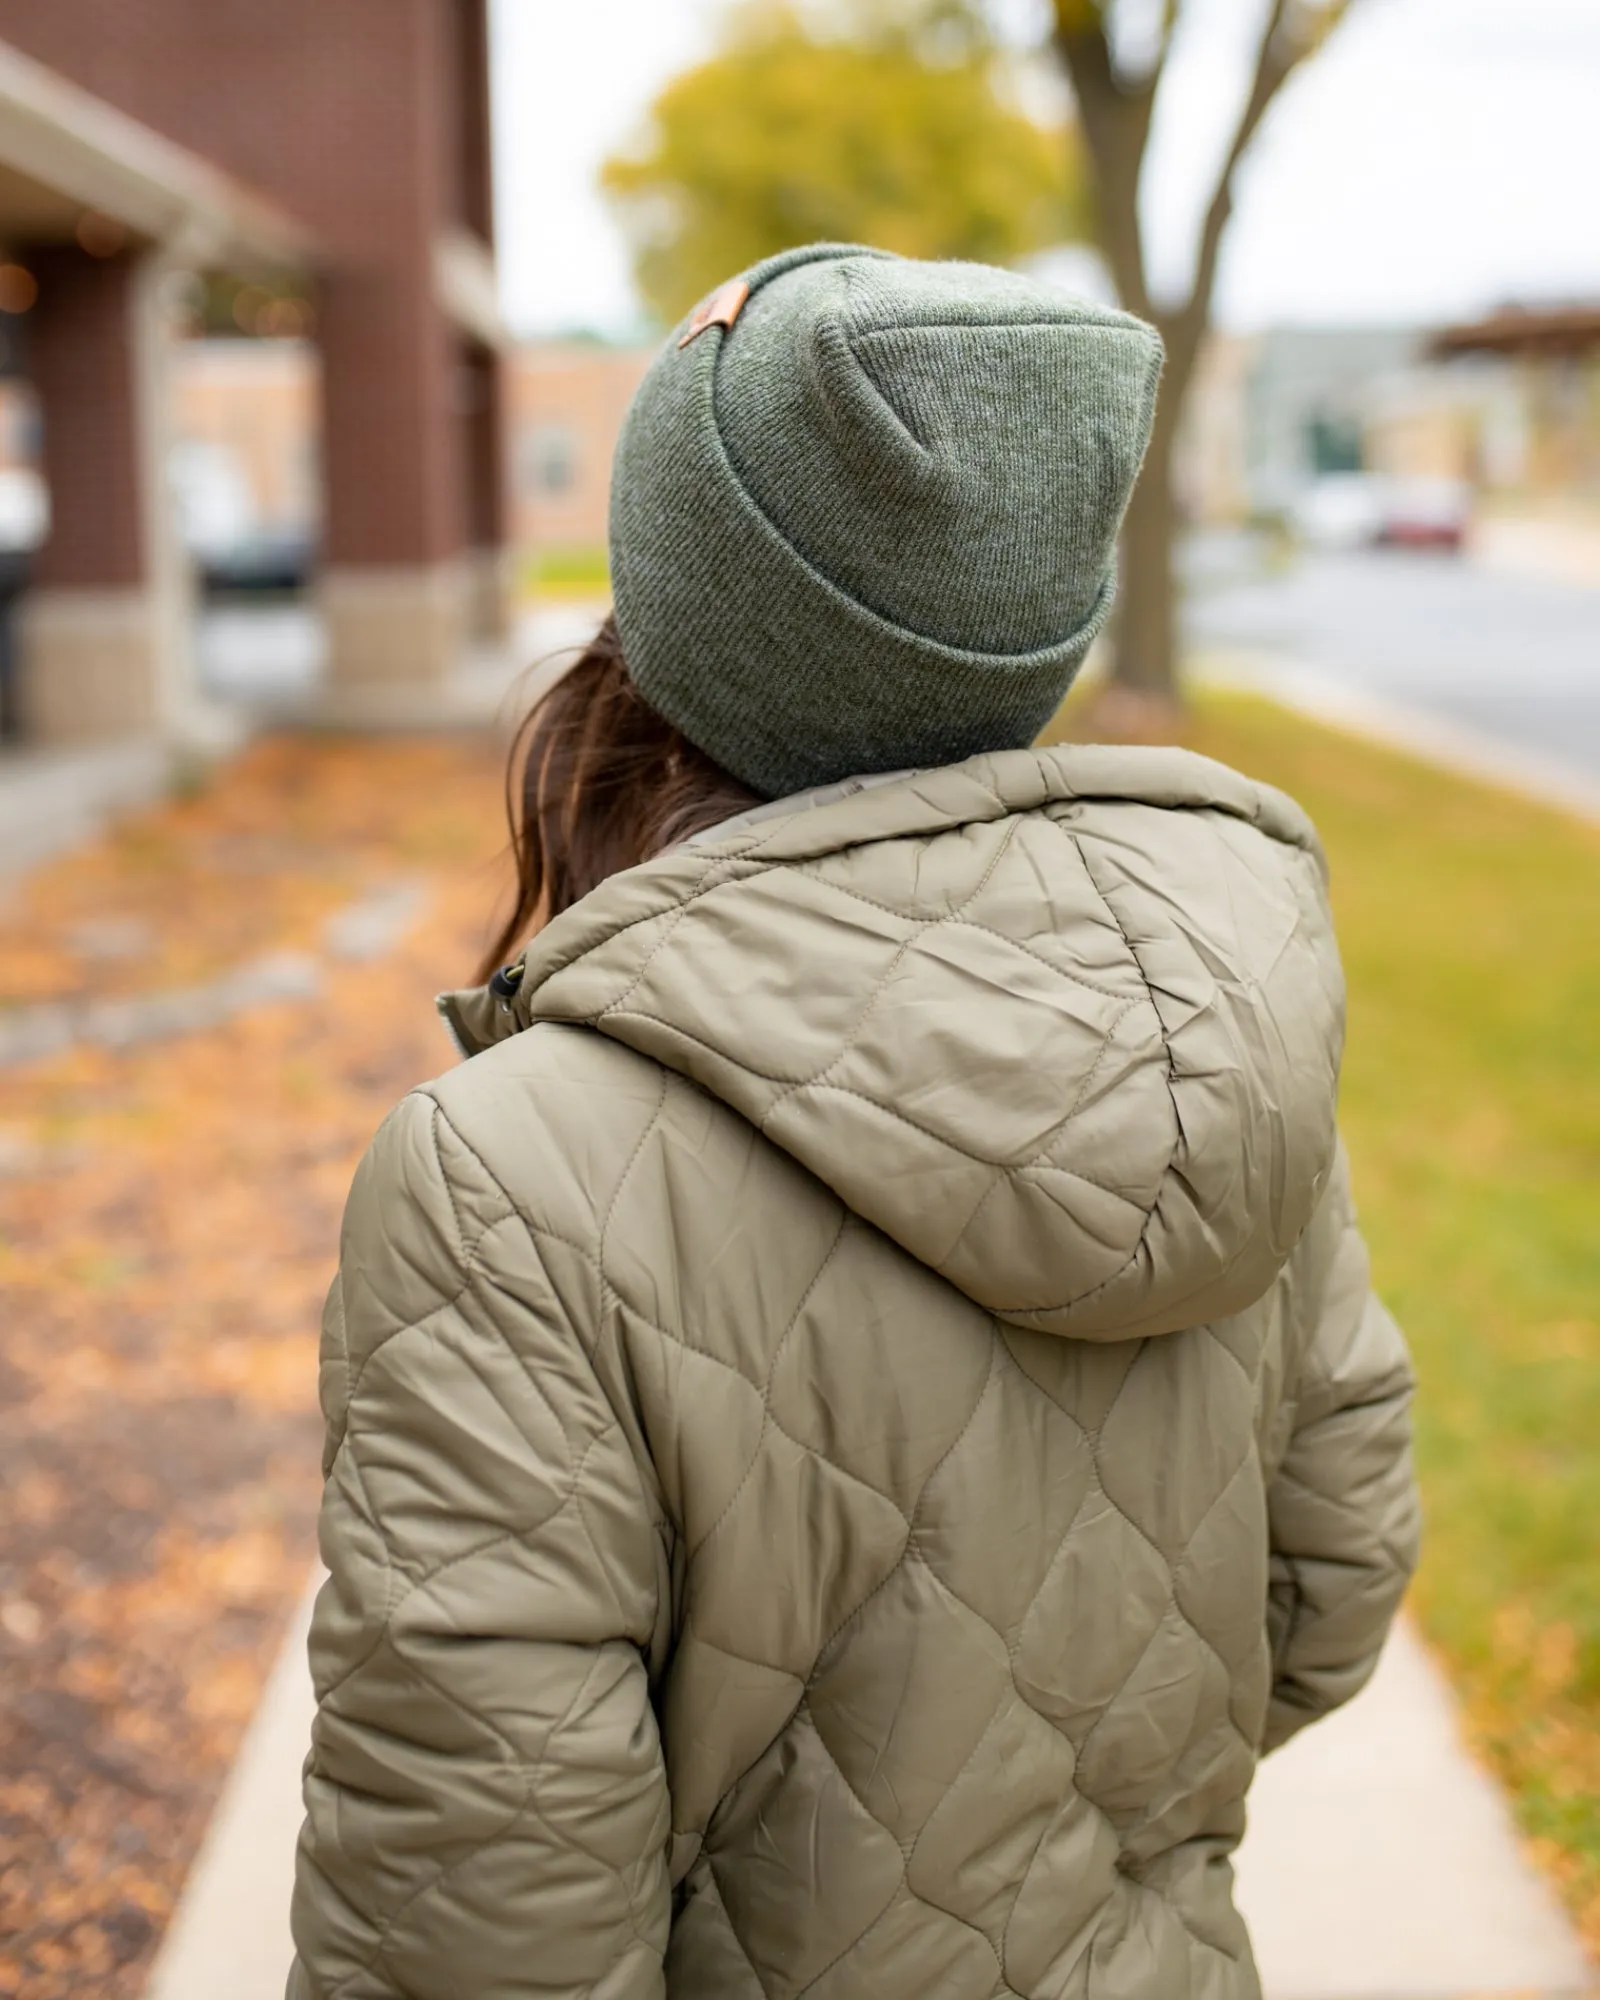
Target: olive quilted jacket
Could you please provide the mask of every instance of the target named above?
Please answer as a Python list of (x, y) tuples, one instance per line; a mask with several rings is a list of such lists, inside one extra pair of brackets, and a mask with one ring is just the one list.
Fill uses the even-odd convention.
[(318, 1703), (295, 1896), (293, 2000), (799, 2000), (1244, 2000), (1259, 1990), (1229, 1868), (1257, 1756), (1356, 1691), (1372, 1669), (1417, 1546), (1404, 1343), (1370, 1290), (1334, 1126), (1343, 996), (1315, 833), (1289, 800), (1182, 751), (1079, 748), (997, 754), (728, 831), (615, 877), (538, 936), (513, 999), (455, 996), (456, 1027), (478, 1055), (396, 1109), (356, 1178), (325, 1332), (325, 1584), (311, 1639)]

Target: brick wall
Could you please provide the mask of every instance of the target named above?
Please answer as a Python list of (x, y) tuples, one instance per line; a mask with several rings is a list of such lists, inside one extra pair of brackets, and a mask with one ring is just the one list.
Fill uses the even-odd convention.
[[(469, 56), (482, 61), (484, 0), (6, 0), (0, 12), (0, 37), (279, 200), (309, 224), (335, 255), (363, 259), (390, 235), (469, 215), (488, 233), (487, 148), (464, 130), (469, 116), (487, 116), (479, 82), (468, 88), (463, 72)], [(470, 191), (462, 184), (470, 170), (479, 184)]]
[(42, 469), (55, 503), (51, 531), (34, 563), (34, 579), (47, 586), (127, 587), (142, 582), (148, 553), (141, 518), (141, 457), (131, 339), (134, 274), (130, 258), (90, 259), (75, 249), (41, 251), (31, 262), (40, 286), (30, 331), (34, 379), (48, 416), (43, 431)]
[(319, 337), (325, 364), (323, 456), (328, 488), (326, 555), (343, 566), (427, 564), (455, 555), (472, 537), (478, 483), (462, 343), (435, 299), (432, 257), (437, 232), (451, 225), (491, 229), (487, 119), (485, 0), (3, 0), (0, 31), (4, 39), (282, 203), (309, 225), (318, 245)]

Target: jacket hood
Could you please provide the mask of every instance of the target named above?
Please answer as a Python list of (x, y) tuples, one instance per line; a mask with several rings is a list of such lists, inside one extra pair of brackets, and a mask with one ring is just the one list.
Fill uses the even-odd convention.
[(1160, 1334), (1239, 1312), (1266, 1292), (1306, 1225), (1332, 1164), (1344, 1000), (1319, 844), (1306, 816), (1285, 796), (1183, 750), (1081, 746), (991, 754), (701, 840), (613, 878), (539, 933), (508, 1001), (479, 988), (441, 1003), (469, 1053), (539, 1021), (588, 1025), (695, 1080), (834, 1189), (852, 1210), (991, 1312), (1027, 1328), (1105, 1341)]

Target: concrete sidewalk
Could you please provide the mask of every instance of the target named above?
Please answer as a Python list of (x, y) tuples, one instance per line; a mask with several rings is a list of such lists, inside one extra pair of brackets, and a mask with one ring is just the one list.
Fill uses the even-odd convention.
[[(1407, 1627), (1397, 1631), (1373, 1685), (1343, 1713), (1311, 1730), (1264, 1766), (1252, 1796), (1251, 1830), (1239, 1859), (1239, 1900), (1251, 1924), (1268, 2000), (1564, 2000), (1596, 1990), (1571, 1926), (1520, 1852), (1503, 1799), (1460, 1746), (1452, 1700), (1441, 1676)], [(287, 1912), (300, 1814), (299, 1771), (308, 1741), (312, 1702), (304, 1660), (307, 1595), (238, 1760), (148, 1989), (149, 2000), (281, 2000), (290, 1953)]]
[(1462, 1746), (1453, 1698), (1441, 1672), (1404, 1621), (1393, 1635), (1372, 1685), (1343, 1711), (1304, 1732), (1262, 1766), (1251, 1795), (1250, 1830), (1238, 1858), (1238, 1900), (1250, 1926), (1268, 2000), (1459, 2000), (1600, 1993), (1600, 1986), (1553, 1894), (1523, 1856), (1504, 1798)]

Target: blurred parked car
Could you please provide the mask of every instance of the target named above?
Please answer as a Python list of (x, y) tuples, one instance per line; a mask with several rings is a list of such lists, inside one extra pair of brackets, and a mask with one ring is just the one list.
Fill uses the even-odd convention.
[(252, 592), (289, 592), (301, 590), (308, 585), (316, 562), (316, 542), (308, 532), (297, 529), (259, 530), (228, 546), (212, 549), (196, 558), (202, 590), (209, 593)]
[(1389, 481), (1377, 540), (1381, 546), (1437, 549), (1457, 553), (1464, 545), (1471, 517), (1471, 491), (1465, 482), (1447, 479), (1415, 479)]
[(39, 473), (27, 467), (0, 468), (0, 744), (14, 739), (19, 731), (16, 678), (16, 604), (28, 582), (32, 556), (49, 531), (49, 497)]
[(309, 581), (316, 555), (315, 540), (307, 528), (263, 525), (248, 479), (233, 452), (214, 442), (190, 439), (177, 444), (170, 457), (169, 470), (181, 538), (195, 564), (202, 588), (209, 593), (297, 590)]
[(1423, 548), (1459, 551), (1464, 545), (1471, 517), (1471, 491), (1465, 482), (1447, 479), (1400, 479), (1359, 472), (1328, 474), (1313, 481), (1293, 501), (1288, 511), (1291, 526), (1303, 545), (1322, 551), (1350, 551), (1372, 547)]
[(1312, 549), (1327, 551), (1350, 551), (1371, 546), (1380, 538), (1384, 520), (1383, 481), (1365, 472), (1329, 473), (1314, 480), (1295, 498), (1288, 509), (1290, 523), (1299, 540)]

